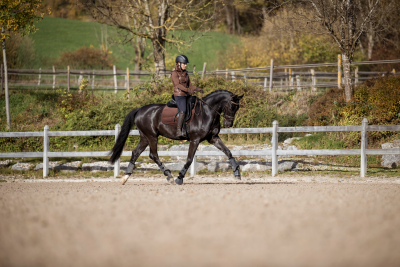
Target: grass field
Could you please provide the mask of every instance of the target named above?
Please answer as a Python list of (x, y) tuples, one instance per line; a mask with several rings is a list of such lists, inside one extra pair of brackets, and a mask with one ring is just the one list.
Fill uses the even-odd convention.
[[(58, 58), (61, 53), (67, 51), (73, 51), (83, 46), (93, 46), (99, 48), (101, 43), (101, 31), (99, 23), (81, 21), (58, 18), (46, 17), (37, 24), (39, 30), (34, 34), (29, 35), (34, 41), (34, 47), (37, 55), (35, 60), (34, 67), (48, 68), (54, 59)], [(198, 70), (203, 67), (203, 62), (207, 62), (208, 68), (213, 69), (217, 68), (219, 55), (223, 53), (232, 43), (238, 43), (239, 39), (234, 36), (216, 32), (208, 32), (194, 43), (191, 48), (187, 48), (179, 51), (174, 47), (166, 46), (166, 61), (172, 61), (178, 53), (183, 53), (189, 57), (190, 61), (189, 69), (191, 70), (193, 65), (196, 65)], [(121, 69), (128, 67), (133, 68), (134, 49), (129, 45), (124, 45), (117, 43), (124, 38), (119, 36), (115, 28), (109, 26), (107, 31), (109, 38), (109, 46), (114, 55), (118, 60), (117, 67)], [(177, 33), (187, 37), (193, 34), (189, 31), (181, 31)]]

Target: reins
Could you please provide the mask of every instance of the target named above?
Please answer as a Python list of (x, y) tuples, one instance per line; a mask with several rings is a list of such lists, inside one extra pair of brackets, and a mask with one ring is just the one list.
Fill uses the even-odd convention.
[[(227, 107), (228, 103), (228, 101), (222, 109), (224, 114), (223, 115), (220, 113), (215, 109), (207, 103), (202, 99), (203, 95), (201, 93), (201, 98), (198, 98), (200, 101), (208, 106), (213, 110), (219, 115), (226, 119), (228, 119), (228, 118), (233, 120), (236, 117), (225, 114), (225, 110)], [(231, 103), (235, 105), (239, 105), (239, 104), (232, 101), (232, 97), (230, 100)], [(202, 113), (202, 108), (200, 103), (200, 110)], [(195, 115), (197, 115), (197, 116), (201, 114), (201, 113)]]

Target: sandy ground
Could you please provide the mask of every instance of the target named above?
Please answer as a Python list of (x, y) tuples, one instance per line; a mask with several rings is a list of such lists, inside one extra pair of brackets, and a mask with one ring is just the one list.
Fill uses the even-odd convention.
[(187, 179), (183, 186), (169, 185), (163, 178), (130, 180), (124, 187), (114, 179), (36, 180), (9, 180), (0, 184), (0, 266), (400, 266), (400, 178), (350, 179), (315, 177), (281, 177), (277, 179), (253, 178), (238, 182), (229, 177)]

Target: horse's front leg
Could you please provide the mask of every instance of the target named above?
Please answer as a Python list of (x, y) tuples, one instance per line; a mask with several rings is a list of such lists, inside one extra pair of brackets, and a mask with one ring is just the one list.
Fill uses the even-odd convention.
[(212, 144), (224, 153), (229, 159), (234, 175), (236, 179), (241, 180), (241, 178), (239, 166), (236, 161), (229, 149), (228, 149), (219, 137), (218, 135), (214, 136), (213, 136), (207, 141)]
[(175, 179), (175, 183), (179, 185), (182, 185), (183, 183), (183, 179), (186, 173), (193, 161), (197, 148), (199, 144), (199, 140), (193, 140), (190, 142), (188, 155), (187, 160), (183, 168), (179, 173), (179, 175), (177, 179)]

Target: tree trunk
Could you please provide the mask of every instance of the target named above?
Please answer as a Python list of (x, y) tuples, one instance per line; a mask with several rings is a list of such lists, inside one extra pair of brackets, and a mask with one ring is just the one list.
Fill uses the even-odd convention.
[(155, 67), (155, 71), (159, 70), (161, 72), (159, 73), (165, 74), (165, 53), (164, 55), (165, 49), (165, 40), (161, 38), (157, 38), (159, 39), (154, 39), (152, 40), (154, 61)]
[[(5, 90), (5, 91), (6, 112), (7, 128), (7, 129), (11, 129), (11, 121), (10, 112), (9, 99), (8, 80), (7, 60), (6, 57), (6, 46), (5, 39), (3, 39), (2, 42), (3, 55), (4, 71)], [(2, 27), (2, 28), (2, 32), (4, 35), (5, 31), (4, 27)]]
[(347, 55), (346, 54), (342, 54), (343, 69), (344, 75), (344, 80), (345, 92), (346, 102), (347, 102), (351, 101), (353, 94), (353, 86), (352, 82), (350, 65), (351, 63)]
[(226, 18), (228, 29), (228, 33), (229, 33), (233, 34), (232, 33), (233, 18), (232, 18), (229, 6), (229, 2), (228, 1), (224, 1), (224, 7), (226, 14)]
[(368, 45), (368, 60), (372, 60), (372, 53), (374, 44), (373, 37), (373, 30), (370, 29), (367, 33)]

